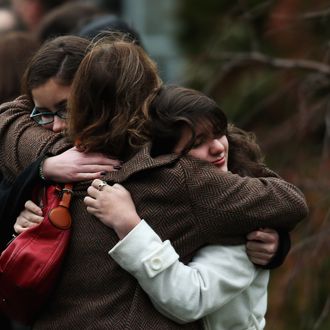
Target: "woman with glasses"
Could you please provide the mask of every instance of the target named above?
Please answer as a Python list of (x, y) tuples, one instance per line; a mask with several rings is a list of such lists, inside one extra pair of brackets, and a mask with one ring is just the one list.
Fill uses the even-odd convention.
[(86, 52), (89, 44), (87, 40), (81, 38), (71, 37), (61, 37), (53, 40), (45, 44), (36, 54), (31, 61), (23, 77), (22, 84), (22, 90), (34, 104), (34, 108), (30, 116), (37, 124), (56, 133), (62, 132), (66, 125), (65, 120), (67, 116), (67, 100), (70, 94), (72, 80), (77, 69)]
[(54, 112), (50, 111), (46, 108), (35, 106), (30, 116), (37, 124), (42, 125), (47, 129), (49, 129), (55, 132), (60, 132), (64, 129), (66, 125), (65, 121), (67, 118), (67, 101), (65, 100), (54, 105), (55, 110)]
[[(66, 127), (67, 111), (67, 101), (70, 94), (72, 81), (80, 63), (84, 57), (90, 44), (88, 40), (75, 36), (62, 36), (45, 43), (34, 56), (31, 60), (24, 74), (22, 81), (22, 91), (28, 97), (20, 97), (25, 106), (24, 111), (29, 113), (33, 107), (33, 110), (29, 117), (42, 128), (57, 134), (51, 138), (49, 142), (56, 137), (61, 138)], [(57, 156), (47, 158), (43, 155), (27, 168), (14, 183), (9, 181), (10, 189), (4, 178), (1, 185), (1, 201), (0, 214), (4, 229), (1, 233), (0, 242), (1, 251), (11, 237), (16, 217), (17, 221), (14, 227), (16, 235), (39, 223), (43, 220), (41, 207), (31, 201), (31, 190), (41, 179), (45, 179), (49, 182), (72, 182), (92, 179), (101, 177), (106, 172), (111, 171), (120, 166), (120, 162), (97, 153), (81, 153), (74, 147)], [(43, 163), (43, 172), (38, 170)], [(27, 189), (20, 189), (25, 187), (28, 182)], [(36, 142), (39, 136), (35, 136)]]

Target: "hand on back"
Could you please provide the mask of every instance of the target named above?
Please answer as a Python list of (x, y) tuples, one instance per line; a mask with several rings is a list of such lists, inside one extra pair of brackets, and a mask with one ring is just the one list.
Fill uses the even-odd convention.
[(279, 236), (277, 231), (269, 228), (264, 228), (266, 229), (262, 229), (252, 232), (247, 235), (247, 240), (246, 247), (247, 253), (252, 263), (263, 266), (268, 264), (275, 255), (279, 246)]
[(41, 208), (37, 205), (31, 201), (30, 200), (25, 203), (25, 207), (18, 217), (15, 224), (14, 225), (14, 231), (18, 234), (19, 234), (25, 231), (30, 228), (39, 224), (43, 221), (43, 214)]
[(43, 173), (46, 179), (51, 181), (64, 183), (69, 182), (73, 182), (91, 180), (102, 177), (103, 174), (120, 169), (122, 163), (118, 160), (112, 159), (100, 153), (86, 153), (80, 152), (75, 146), (59, 155), (47, 158), (45, 160), (43, 164)]
[(96, 217), (107, 226), (113, 228), (121, 240), (124, 237), (141, 221), (136, 211), (135, 205), (129, 192), (124, 187), (119, 184), (115, 184), (112, 186), (108, 185), (104, 185), (103, 181), (96, 179), (87, 190), (88, 196), (84, 198), (84, 202), (87, 207), (87, 211)]

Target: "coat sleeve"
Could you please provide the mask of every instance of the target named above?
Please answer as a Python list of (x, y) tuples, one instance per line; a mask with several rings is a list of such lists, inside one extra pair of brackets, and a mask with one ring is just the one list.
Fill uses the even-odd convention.
[[(209, 243), (230, 243), (230, 237), (244, 236), (248, 233), (259, 228), (267, 227), (282, 230), (290, 231), (302, 220), (308, 215), (308, 208), (303, 194), (298, 188), (275, 175), (273, 177), (271, 170), (269, 175), (261, 178), (241, 177), (230, 172), (221, 172), (211, 164), (189, 158), (182, 158), (180, 162), (185, 178), (186, 190), (189, 196), (196, 224), (207, 239)], [(219, 235), (228, 239), (219, 241)]]
[[(156, 308), (167, 317), (179, 323), (185, 323), (197, 320), (229, 303), (251, 284), (257, 275), (257, 270), (249, 260), (245, 252), (245, 246), (236, 246), (228, 247), (217, 245), (207, 246), (198, 250), (190, 264), (185, 265), (178, 260), (178, 256), (169, 241), (162, 242), (158, 235), (143, 221), (134, 228), (128, 235), (113, 248), (109, 252), (113, 259), (123, 268), (129, 272), (136, 278), (143, 289), (149, 296)], [(263, 284), (266, 291), (267, 285), (267, 279)]]
[(62, 134), (56, 134), (37, 125), (29, 116), (33, 106), (29, 100), (25, 97), (21, 96), (14, 101), (5, 103), (0, 106), (0, 154), (1, 170), (6, 179), (12, 182), (15, 177), (25, 168), (41, 155), (47, 152), (54, 154), (58, 153), (67, 149), (70, 145), (66, 140)]

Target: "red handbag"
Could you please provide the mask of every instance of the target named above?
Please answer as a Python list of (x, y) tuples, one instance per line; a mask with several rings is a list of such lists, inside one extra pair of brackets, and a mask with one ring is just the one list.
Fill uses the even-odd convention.
[(67, 183), (63, 189), (58, 186), (49, 186), (46, 190), (43, 200), (43, 208), (44, 220), (37, 226), (31, 228), (17, 236), (0, 255), (0, 311), (12, 319), (20, 322), (24, 324), (31, 324), (49, 297), (55, 285), (70, 238), (71, 218), (68, 207), (69, 208), (72, 192), (72, 185)]

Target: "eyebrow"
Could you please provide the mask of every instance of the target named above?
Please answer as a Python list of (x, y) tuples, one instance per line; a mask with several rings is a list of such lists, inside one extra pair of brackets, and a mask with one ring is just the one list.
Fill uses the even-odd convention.
[(35, 106), (35, 109), (39, 111), (49, 112), (49, 109), (45, 107), (43, 107)]
[(67, 100), (65, 100), (67, 99), (63, 100), (55, 104), (55, 108), (60, 108), (66, 106), (67, 106)]
[(206, 134), (200, 133), (196, 135), (195, 134), (195, 139), (194, 140), (200, 139), (206, 137)]
[[(63, 99), (65, 100), (60, 101), (54, 105), (54, 108), (58, 109), (57, 110), (61, 108), (66, 106), (67, 104), (67, 100)], [(43, 107), (35, 106), (35, 109), (39, 110), (37, 111), (48, 112), (52, 112), (49, 108)]]

